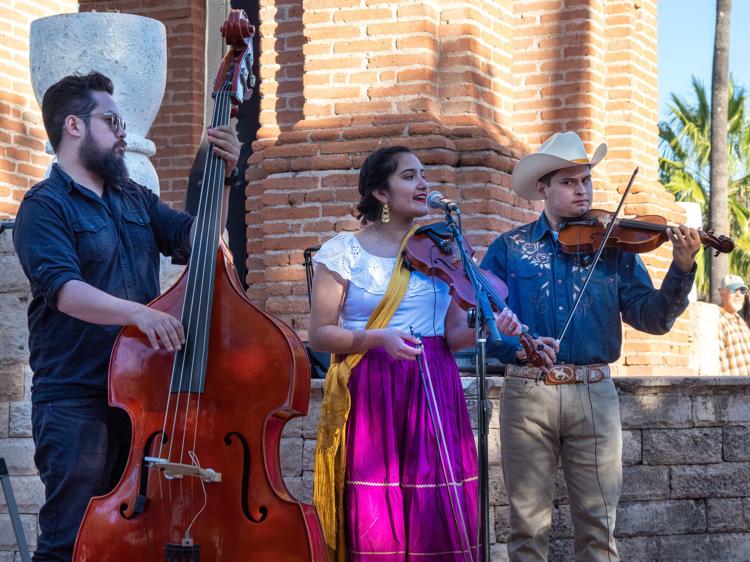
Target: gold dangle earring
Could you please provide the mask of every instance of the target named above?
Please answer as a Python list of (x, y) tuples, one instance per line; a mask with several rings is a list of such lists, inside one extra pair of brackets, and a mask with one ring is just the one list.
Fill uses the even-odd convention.
[(390, 220), (390, 213), (388, 203), (386, 202), (383, 207), (382, 209), (381, 216), (381, 222), (384, 223), (388, 223)]

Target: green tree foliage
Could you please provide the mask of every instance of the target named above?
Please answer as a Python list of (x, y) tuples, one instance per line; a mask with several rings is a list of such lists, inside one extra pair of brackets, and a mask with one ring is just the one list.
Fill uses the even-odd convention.
[[(685, 99), (674, 94), (670, 96), (670, 114), (667, 120), (659, 122), (660, 150), (660, 182), (680, 201), (697, 202), (701, 207), (704, 225), (709, 229), (710, 167), (710, 155), (711, 151), (710, 134), (711, 118), (710, 107), (704, 86), (697, 78), (692, 77), (692, 99)], [(746, 103), (747, 98), (744, 88), (738, 86), (731, 80), (729, 87), (728, 126), (728, 151), (730, 234), (737, 246), (730, 256), (730, 271), (750, 281), (750, 145), (750, 121), (748, 117)], [(704, 250), (698, 256), (697, 286), (703, 297), (708, 293), (708, 265)]]

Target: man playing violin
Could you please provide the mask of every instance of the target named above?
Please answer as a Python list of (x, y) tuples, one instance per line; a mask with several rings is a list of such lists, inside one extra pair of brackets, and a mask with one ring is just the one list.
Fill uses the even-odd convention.
[[(20, 206), (13, 233), (15, 249), (31, 287), (32, 299), (28, 310), (30, 362), (34, 375), (32, 389), (32, 423), (36, 464), (45, 487), (45, 502), (39, 514), (40, 535), (34, 560), (70, 561), (77, 531), (91, 496), (105, 494), (119, 479), (130, 448), (130, 423), (124, 411), (107, 406), (108, 361), (118, 332), (123, 325), (134, 325), (146, 335), (154, 349), (162, 347), (171, 352), (184, 344), (184, 330), (178, 318), (144, 305), (159, 295), (159, 252), (171, 256), (176, 263), (185, 263), (190, 253), (194, 220), (187, 214), (164, 205), (151, 191), (129, 179), (124, 160), (126, 127), (114, 99), (112, 81), (98, 72), (82, 76), (67, 76), (51, 86), (43, 96), (42, 111), (45, 128), (57, 156), (49, 177), (29, 190)], [(207, 132), (217, 155), (226, 161), (227, 175), (234, 169), (241, 149), (235, 133), (228, 127), (220, 127)], [(228, 193), (225, 189), (224, 219)]]
[(501, 412), (502, 457), (505, 483), (509, 497), (511, 530), (507, 547), (511, 561), (547, 560), (553, 495), (558, 456), (565, 474), (575, 532), (575, 560), (619, 561), (613, 534), (622, 478), (621, 459), (622, 440), (618, 397), (608, 365), (618, 359), (621, 351), (623, 321), (639, 330), (653, 334), (666, 334), (686, 307), (696, 268), (693, 260), (701, 244), (697, 230), (682, 226), (666, 229), (673, 246), (673, 261), (659, 290), (655, 289), (639, 256), (608, 247), (604, 250), (562, 342), (558, 340), (591, 267), (591, 256), (563, 254), (558, 244), (558, 233), (564, 220), (583, 216), (590, 210), (593, 198), (591, 170), (606, 154), (606, 144), (601, 144), (589, 160), (580, 137), (574, 131), (552, 135), (536, 152), (518, 161), (512, 176), (513, 191), (529, 200), (544, 200), (544, 210), (537, 220), (500, 235), (490, 246), (481, 265), (505, 280), (509, 288), (508, 304), (536, 338), (537, 345), (547, 358), (547, 368), (528, 367), (514, 337), (507, 338), (490, 352), (507, 365)]

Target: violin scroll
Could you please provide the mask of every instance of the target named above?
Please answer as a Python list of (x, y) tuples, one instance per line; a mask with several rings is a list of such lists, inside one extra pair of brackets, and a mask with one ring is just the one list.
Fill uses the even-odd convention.
[(735, 247), (734, 241), (730, 238), (724, 235), (715, 236), (713, 229), (705, 232), (699, 231), (702, 244), (710, 247), (715, 250), (715, 256), (717, 256), (721, 253), (731, 253)]
[(225, 55), (215, 78), (212, 95), (215, 97), (222, 93), (228, 95), (232, 103), (231, 110), (232, 117), (236, 117), (239, 105), (251, 98), (256, 82), (256, 78), (252, 71), (254, 57), (252, 41), (255, 34), (255, 27), (250, 24), (244, 10), (231, 10), (228, 18), (221, 27), (221, 32), (230, 48)]

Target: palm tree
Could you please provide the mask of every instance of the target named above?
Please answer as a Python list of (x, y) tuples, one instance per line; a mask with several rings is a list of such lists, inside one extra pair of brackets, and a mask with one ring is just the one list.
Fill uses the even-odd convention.
[[(692, 82), (693, 95), (689, 101), (672, 93), (671, 98), (669, 119), (659, 123), (660, 148), (660, 182), (680, 201), (690, 201), (699, 203), (703, 213), (703, 224), (710, 225), (709, 204), (711, 189), (710, 157), (711, 153), (711, 113), (704, 85), (694, 76)], [(729, 233), (735, 241), (737, 249), (730, 255), (729, 269), (747, 280), (750, 276), (750, 210), (750, 122), (748, 118), (746, 104), (747, 96), (743, 88), (735, 85), (731, 79), (729, 83), (727, 112), (728, 116), (728, 164)], [(696, 284), (703, 297), (707, 296), (709, 285), (708, 265), (705, 253), (701, 252), (698, 257), (699, 265)], [(716, 234), (727, 234), (718, 230)]]
[[(711, 226), (718, 231), (725, 231), (729, 225), (728, 194), (728, 161), (727, 146), (728, 112), (727, 108), (728, 92), (730, 22), (731, 0), (716, 0), (716, 16), (712, 79), (711, 150), (710, 163), (711, 183), (710, 204)], [(710, 266), (710, 300), (716, 304), (720, 303), (719, 287), (720, 281), (728, 271), (728, 260), (724, 254), (711, 257)]]

